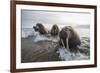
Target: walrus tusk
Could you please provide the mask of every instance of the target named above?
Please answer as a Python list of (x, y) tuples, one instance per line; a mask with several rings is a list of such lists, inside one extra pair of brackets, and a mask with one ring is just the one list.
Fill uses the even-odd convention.
[(66, 47), (69, 51), (69, 43), (68, 45), (69, 41), (69, 36), (70, 32), (68, 32), (68, 37), (66, 39)]
[(61, 38), (61, 42), (64, 48), (65, 48), (65, 46), (63, 40)]
[(65, 47), (69, 50), (68, 38), (66, 38), (66, 46), (68, 47)]

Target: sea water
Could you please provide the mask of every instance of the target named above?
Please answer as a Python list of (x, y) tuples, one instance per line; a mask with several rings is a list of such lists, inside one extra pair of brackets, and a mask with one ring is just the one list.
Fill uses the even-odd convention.
[[(59, 53), (59, 58), (63, 61), (77, 60), (84, 60), (82, 59), (86, 60), (90, 58), (89, 57), (90, 55), (85, 54), (87, 53), (81, 53), (79, 52), (75, 54), (76, 53), (71, 53), (68, 49), (61, 47), (63, 48), (59, 48), (56, 53)], [(21, 29), (22, 33), (21, 31), (21, 36), (22, 38), (26, 38), (31, 37), (29, 36), (36, 38), (34, 39), (35, 40), (31, 39), (35, 42), (47, 40), (50, 40), (48, 41), (53, 40), (54, 40), (54, 38), (50, 38), (43, 36), (45, 35), (40, 35), (39, 32), (35, 32), (33, 28), (23, 28)], [(90, 50), (89, 46), (90, 47), (89, 43), (91, 42), (87, 41), (90, 40), (89, 35), (90, 37), (90, 33), (89, 28), (84, 28), (80, 27), (82, 28), (74, 28), (77, 33), (79, 36), (82, 42), (82, 45), (83, 45), (84, 42), (86, 44), (83, 46), (79, 46), (83, 49), (85, 48), (87, 50)], [(89, 53), (90, 51), (87, 52)], [(87, 38), (88, 40), (86, 40)], [(57, 39), (56, 40), (57, 42)]]

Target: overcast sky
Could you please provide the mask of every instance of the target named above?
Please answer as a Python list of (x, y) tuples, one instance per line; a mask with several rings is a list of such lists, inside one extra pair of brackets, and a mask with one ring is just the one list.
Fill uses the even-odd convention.
[(49, 25), (57, 24), (60, 25), (72, 26), (83, 25), (89, 25), (90, 23), (90, 13), (84, 12), (71, 12), (69, 11), (65, 12), (61, 12), (47, 11), (41, 11), (27, 10), (22, 10), (21, 13), (22, 24), (22, 28), (32, 28), (34, 24), (35, 26), (37, 22), (38, 23), (41, 23), (45, 25), (43, 26), (48, 26), (49, 28)]

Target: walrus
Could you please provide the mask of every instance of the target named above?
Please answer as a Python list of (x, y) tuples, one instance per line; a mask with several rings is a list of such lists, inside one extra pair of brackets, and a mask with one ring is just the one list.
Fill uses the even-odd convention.
[(38, 31), (38, 28), (35, 26), (33, 26), (33, 29), (36, 31)]
[(61, 28), (63, 29), (59, 32), (60, 42), (59, 42), (61, 46), (62, 46), (68, 49), (72, 52), (77, 52), (78, 50), (78, 45), (82, 44), (81, 43), (81, 41), (78, 35), (74, 29), (70, 26), (65, 26), (67, 27)]
[(43, 25), (44, 24), (38, 23), (37, 22), (36, 26), (33, 26), (33, 27), (35, 31), (39, 31), (40, 34), (47, 34), (48, 33), (46, 29)]
[(57, 36), (59, 33), (59, 29), (57, 25), (55, 23), (52, 27), (51, 32), (50, 32), (52, 36)]

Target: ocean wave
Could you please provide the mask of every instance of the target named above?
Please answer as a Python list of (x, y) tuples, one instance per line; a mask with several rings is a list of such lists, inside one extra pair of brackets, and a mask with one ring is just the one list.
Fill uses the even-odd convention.
[(59, 48), (57, 52), (58, 54), (59, 52), (59, 58), (63, 61), (78, 60), (86, 60), (90, 58), (88, 56), (81, 53), (82, 52), (73, 53), (68, 50), (69, 49), (63, 48)]
[(21, 35), (22, 38), (27, 38), (31, 36), (33, 37), (37, 35), (38, 34), (40, 33), (34, 31), (36, 30), (28, 28), (23, 28), (21, 32), (22, 32)]

